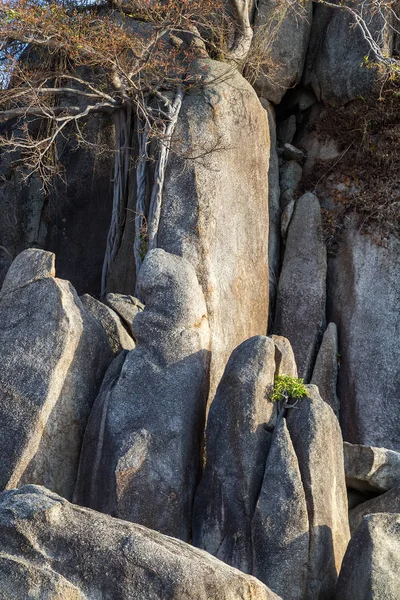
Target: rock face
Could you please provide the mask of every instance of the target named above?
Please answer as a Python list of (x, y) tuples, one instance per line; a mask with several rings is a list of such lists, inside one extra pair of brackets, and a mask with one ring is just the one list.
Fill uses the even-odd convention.
[(102, 388), (91, 413), (85, 436), (75, 497), (76, 502), (121, 518), (139, 523), (184, 540), (190, 539), (192, 502), (199, 471), (201, 440), (205, 417), (205, 406), (208, 389), (208, 376), (210, 339), (205, 301), (193, 267), (185, 260), (159, 249), (149, 252), (141, 268), (139, 283), (147, 307), (135, 317), (133, 327), (137, 345), (134, 350), (117, 358), (106, 375)]
[(144, 306), (138, 299), (132, 296), (128, 295), (112, 293), (108, 293), (106, 296), (106, 302), (110, 308), (114, 310), (118, 314), (125, 324), (132, 336), (133, 334), (133, 320), (138, 313), (143, 310)]
[(274, 107), (267, 101), (262, 99), (262, 104), (267, 112), (270, 132), (271, 145), (270, 152), (270, 159), (268, 177), (269, 199), (268, 205), (269, 215), (269, 248), (268, 252), (269, 272), (269, 285), (270, 305), (269, 307), (270, 317), (274, 312), (280, 267), (280, 248), (281, 244), (280, 233), (280, 218), (281, 214), (280, 201), (279, 162), (276, 146), (276, 125)]
[[(96, 152), (88, 148), (76, 149), (75, 137), (69, 130), (63, 141), (63, 150), (60, 159), (64, 169), (63, 174), (64, 184), (57, 185), (55, 201), (47, 199), (41, 188), (39, 177), (31, 176), (25, 184), (14, 170), (13, 161), (18, 160), (18, 156), (0, 152), (0, 176), (1, 180), (0, 203), (0, 244), (5, 250), (4, 254), (0, 252), (0, 286), (2, 267), (8, 265), (10, 260), (29, 247), (39, 247), (55, 253), (57, 257), (57, 272), (59, 277), (69, 280), (80, 294), (88, 293), (96, 295), (100, 293), (100, 280), (107, 235), (111, 217), (112, 202), (113, 160), (112, 153)], [(113, 137), (111, 119), (103, 115), (97, 115), (85, 125), (85, 136), (89, 143), (108, 146)], [(79, 106), (79, 96), (72, 101)]]
[(280, 102), (287, 90), (300, 82), (306, 55), (312, 20), (312, 2), (302, 2), (298, 0), (288, 3), (283, 3), (278, 0), (259, 0), (257, 7), (254, 22), (255, 31), (250, 56), (254, 62), (260, 64), (260, 71), (255, 86), (259, 95), (277, 104)]
[(32, 249), (23, 252), (15, 259), (8, 272), (0, 296), (0, 341), (2, 365), (0, 376), (0, 489), (16, 487), (28, 481), (45, 485), (67, 498), (71, 498), (75, 483), (83, 434), (92, 404), (97, 394), (105, 371), (112, 359), (112, 352), (103, 328), (84, 308), (75, 291), (69, 283), (55, 278), (54, 254)]
[(257, 580), (231, 568), (203, 552), (174, 539), (167, 537), (138, 525), (125, 522), (70, 504), (64, 499), (40, 487), (29, 485), (21, 489), (3, 493), (0, 498), (0, 596), (12, 600), (35, 597), (43, 599), (82, 600), (86, 598), (101, 598), (105, 600), (163, 600), (167, 598), (174, 600), (280, 600), (277, 596)]
[(86, 293), (81, 298), (82, 303), (87, 310), (97, 319), (102, 326), (108, 338), (111, 347), (114, 354), (118, 354), (121, 350), (130, 350), (134, 348), (135, 344), (133, 338), (129, 335), (117, 313), (110, 308)]
[[(267, 116), (251, 86), (234, 69), (213, 61), (199, 61), (195, 74), (203, 76), (204, 86), (195, 89), (184, 99), (173, 141), (177, 151), (170, 155), (166, 176), (158, 238), (158, 246), (169, 252), (185, 257), (195, 268), (206, 299), (212, 342), (210, 397), (212, 399), (229, 357), (234, 348), (252, 336), (266, 334), (268, 319), (268, 195), (269, 133)], [(195, 156), (202, 156), (197, 160), (186, 160)], [(247, 140), (244, 152), (243, 140)]]
[(301, 401), (299, 410), (290, 410), (287, 419), (287, 425), (298, 461), (305, 494), (310, 530), (310, 537), (306, 597), (327, 600), (332, 598), (341, 564), (350, 537), (347, 513), (347, 500), (343, 462), (343, 444), (339, 424), (332, 410), (321, 398), (315, 386), (308, 386), (309, 398)]
[[(347, 11), (318, 4), (315, 7), (311, 32), (311, 36), (305, 69), (304, 84), (311, 86), (317, 98), (327, 104), (336, 105), (344, 104), (357, 97), (368, 94), (371, 90), (375, 79), (374, 69), (363, 66), (364, 57), (370, 53), (370, 48), (359, 28), (355, 26), (354, 20)], [(384, 27), (383, 18), (383, 11), (379, 12), (364, 6), (362, 10), (364, 17), (373, 37), (378, 41), (378, 32), (380, 28), (386, 29), (381, 46), (384, 53), (391, 54), (391, 39), (393, 35), (389, 24)], [(361, 4), (356, 1), (356, 8)]]
[(320, 394), (324, 401), (330, 405), (338, 418), (339, 416), (339, 402), (336, 391), (337, 385), (339, 353), (338, 352), (338, 341), (337, 328), (334, 323), (330, 323), (327, 328), (324, 334), (312, 374), (311, 383), (317, 386)]
[(355, 445), (345, 442), (344, 445), (344, 461), (346, 478), (346, 482), (349, 487), (362, 491), (369, 490), (383, 492), (395, 487), (400, 487), (400, 453), (383, 448), (379, 448), (360, 445)]
[(353, 535), (361, 523), (365, 515), (379, 513), (400, 513), (400, 487), (398, 488), (394, 488), (385, 493), (360, 504), (351, 510), (349, 512), (349, 520), (351, 532)]
[(299, 376), (308, 381), (311, 377), (318, 344), (322, 335), (325, 318), (326, 288), (326, 274), (327, 268), (326, 249), (323, 239), (321, 217), (319, 201), (313, 194), (307, 193), (297, 201), (293, 216), (290, 224), (283, 264), (278, 286), (277, 304), (275, 317), (274, 332), (288, 338), (292, 345), (298, 368)]
[(267, 391), (273, 384), (275, 369), (275, 345), (271, 338), (256, 336), (241, 344), (232, 354), (209, 412), (206, 434), (207, 461), (203, 477), (196, 493), (193, 522), (193, 543), (233, 566), (245, 572), (252, 573), (251, 522), (262, 482), (270, 436), (265, 426), (274, 422), (275, 406), (267, 401)]
[(266, 464), (263, 482), (252, 521), (253, 574), (286, 600), (304, 600), (306, 591), (309, 551), (309, 526), (306, 501), (298, 462), (284, 418), (280, 418), (274, 432)]
[(343, 563), (338, 583), (336, 597), (341, 600), (366, 600), (397, 600), (399, 588), (400, 552), (400, 514), (376, 514), (366, 516), (357, 530), (348, 547)]
[(341, 421), (344, 438), (347, 442), (387, 448), (400, 452), (400, 429), (398, 425), (400, 417), (400, 346), (398, 342), (400, 334), (400, 322), (398, 315), (400, 280), (400, 241), (393, 236), (389, 238), (387, 247), (377, 246), (369, 236), (364, 236), (359, 233), (356, 221), (350, 220), (343, 233), (336, 257), (331, 260), (328, 282), (329, 308), (329, 318), (337, 323), (339, 334), (339, 350), (341, 354), (341, 366), (338, 379), (338, 394), (341, 404)]

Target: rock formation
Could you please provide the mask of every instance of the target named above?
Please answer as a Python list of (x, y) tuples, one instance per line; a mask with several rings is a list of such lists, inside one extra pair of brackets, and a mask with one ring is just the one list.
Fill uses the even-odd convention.
[(125, 522), (72, 504), (41, 487), (29, 485), (15, 491), (5, 492), (0, 496), (0, 595), (11, 600), (31, 598), (33, 593), (40, 598), (59, 598), (63, 600), (82, 600), (86, 598), (100, 598), (118, 600), (144, 599), (163, 600), (167, 597), (174, 600), (280, 600), (277, 596), (256, 579), (231, 568), (203, 552), (178, 541), (138, 525)]
[(400, 157), (400, 5), (388, 0), (282, 0), (165, 0), (158, 2), (73, 3), (14, 0), (0, 3), (0, 442), (0, 597), (14, 599), (255, 600), (394, 600), (399, 598), (400, 464), (400, 222), (399, 217)]
[(135, 345), (133, 338), (130, 336), (118, 314), (109, 307), (105, 305), (88, 294), (86, 294), (81, 297), (81, 301), (85, 308), (97, 319), (104, 329), (109, 341), (109, 343), (113, 351), (116, 356), (122, 349), (129, 350), (134, 349)]
[(0, 374), (0, 489), (17, 487), (26, 481), (41, 484), (70, 499), (73, 493), (78, 466), (80, 450), (87, 420), (105, 372), (112, 359), (112, 351), (103, 328), (84, 307), (69, 282), (55, 278), (55, 256), (48, 252), (31, 249), (23, 252), (14, 260), (6, 276), (0, 295), (0, 340), (2, 368)]
[[(186, 258), (195, 268), (206, 299), (212, 344), (210, 395), (212, 399), (229, 357), (235, 347), (252, 336), (265, 334), (268, 322), (268, 193), (269, 137), (268, 118), (251, 86), (236, 72), (219, 63), (206, 61), (199, 64), (200, 73), (204, 72), (204, 86), (186, 97), (183, 103), (175, 135), (178, 150), (171, 159), (167, 169), (158, 239), (159, 248)], [(251, 143), (244, 150), (242, 142), (251, 138)], [(201, 160), (192, 160), (200, 154)]]
[(260, 491), (251, 526), (252, 532), (253, 574), (280, 594), (286, 600), (299, 600), (305, 597), (307, 585), (309, 550), (309, 525), (306, 501), (298, 461), (287, 427), (285, 418), (281, 418), (275, 429), (266, 463), (262, 487)]
[(278, 287), (277, 302), (274, 326), (274, 332), (288, 338), (293, 348), (300, 376), (308, 382), (312, 374), (312, 369), (319, 343), (321, 339), (325, 322), (326, 284), (326, 250), (323, 239), (319, 200), (313, 194), (306, 194), (297, 201), (292, 220), (289, 227), (288, 237)]
[(140, 289), (146, 304), (144, 311), (138, 313), (132, 323), (137, 348), (116, 358), (106, 375), (101, 389), (92, 410), (85, 435), (75, 496), (76, 502), (126, 520), (135, 522), (187, 541), (191, 534), (191, 514), (194, 491), (198, 480), (208, 384), (209, 353), (210, 339), (206, 308), (203, 295), (192, 266), (186, 260), (157, 249), (148, 254), (140, 272)]
[(373, 600), (380, 600), (384, 598), (390, 600), (396, 600), (398, 593), (400, 545), (399, 531), (400, 523), (400, 514), (376, 514), (365, 516), (356, 533), (351, 540), (345, 556), (337, 587), (336, 597), (342, 600), (362, 600), (367, 597)]
[(275, 373), (275, 346), (272, 339), (259, 335), (243, 343), (232, 353), (209, 413), (206, 434), (206, 448), (207, 456), (205, 472), (196, 493), (193, 523), (193, 541), (195, 545), (206, 550), (231, 565), (245, 572), (252, 573), (251, 523), (264, 472), (270, 436), (268, 428), (275, 421), (275, 407), (266, 400), (267, 389), (272, 387)]
[(395, 238), (390, 239), (387, 247), (378, 246), (367, 236), (359, 234), (355, 220), (351, 220), (346, 227), (341, 240), (337, 255), (331, 262), (329, 281), (330, 317), (338, 326), (340, 334), (339, 352), (342, 356), (338, 380), (338, 394), (341, 404), (341, 421), (345, 440), (352, 443), (386, 448), (400, 452), (399, 405), (396, 399), (400, 397), (400, 347), (397, 342), (400, 332), (400, 323), (398, 318), (400, 259), (400, 242)]
[(344, 471), (342, 438), (339, 424), (332, 410), (321, 398), (315, 386), (308, 386), (309, 398), (302, 401), (299, 410), (291, 409), (287, 418), (287, 425), (298, 461), (306, 499), (310, 531), (309, 553), (306, 597), (324, 599), (328, 600), (332, 595), (345, 551), (350, 537), (347, 513), (347, 500)]

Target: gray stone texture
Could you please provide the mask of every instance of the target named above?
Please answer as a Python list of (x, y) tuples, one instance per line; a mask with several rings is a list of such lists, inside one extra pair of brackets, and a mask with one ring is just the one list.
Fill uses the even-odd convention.
[(129, 332), (133, 337), (133, 320), (138, 313), (144, 309), (144, 305), (135, 297), (128, 295), (113, 293), (107, 293), (105, 300), (106, 304), (118, 314), (125, 324)]
[(0, 294), (0, 341), (2, 365), (0, 375), (0, 488), (14, 488), (26, 482), (42, 484), (68, 498), (72, 497), (78, 466), (80, 449), (87, 420), (105, 372), (112, 359), (112, 352), (103, 328), (84, 307), (69, 282), (55, 278), (54, 254), (32, 249), (20, 253), (9, 269)]
[(135, 343), (133, 339), (129, 334), (118, 314), (113, 310), (88, 294), (85, 294), (80, 298), (83, 305), (99, 322), (103, 328), (107, 336), (109, 343), (114, 354), (118, 354), (122, 350), (130, 350), (135, 347)]
[(280, 417), (274, 432), (265, 468), (263, 481), (251, 525), (252, 533), (253, 568), (251, 573), (286, 600), (304, 600), (307, 585), (309, 550), (309, 525), (306, 501), (298, 462), (286, 424), (286, 420)]
[(352, 535), (353, 535), (362, 521), (363, 517), (369, 514), (382, 513), (396, 513), (400, 514), (400, 487), (398, 488), (394, 488), (388, 491), (387, 492), (358, 505), (349, 511), (349, 522)]
[(252, 59), (260, 64), (260, 73), (255, 83), (255, 87), (259, 95), (266, 98), (275, 104), (279, 104), (287, 90), (300, 82), (302, 76), (312, 22), (312, 2), (297, 0), (293, 2), (281, 2), (277, 0), (260, 0), (255, 14), (253, 44), (249, 54), (257, 55)]
[(75, 498), (76, 502), (127, 520), (135, 522), (184, 540), (189, 540), (191, 533), (191, 515), (194, 491), (198, 479), (208, 386), (210, 337), (205, 300), (193, 267), (184, 259), (157, 249), (148, 253), (140, 271), (139, 286), (146, 305), (144, 310), (135, 317), (133, 327), (137, 348), (115, 359), (105, 378), (102, 388), (91, 413), (84, 440)]
[(362, 491), (369, 490), (380, 492), (386, 491), (394, 487), (400, 487), (400, 453), (383, 448), (373, 447), (362, 445), (354, 445), (344, 441), (344, 461), (346, 477), (346, 482), (349, 487)]
[(332, 410), (321, 398), (316, 387), (311, 385), (307, 386), (309, 397), (302, 399), (297, 408), (288, 410), (287, 425), (298, 461), (306, 499), (310, 531), (310, 535), (306, 598), (328, 600), (332, 598), (341, 564), (350, 536), (348, 518), (348, 509), (344, 469), (342, 437), (338, 421)]
[(398, 341), (400, 337), (399, 301), (400, 297), (400, 240), (389, 235), (387, 247), (377, 245), (370, 236), (360, 234), (357, 220), (349, 219), (342, 234), (336, 257), (331, 259), (328, 278), (328, 318), (337, 324), (339, 335), (339, 351), (341, 355), (341, 365), (338, 378), (338, 394), (341, 405), (341, 424), (345, 440), (352, 443), (386, 448), (400, 452), (400, 402), (400, 345)]
[(167, 537), (138, 525), (119, 520), (75, 505), (41, 487), (29, 485), (19, 490), (4, 492), (0, 497), (0, 597), (10, 600), (22, 600), (26, 598), (39, 598), (43, 600), (82, 600), (86, 599), (119, 600), (235, 600), (280, 600), (277, 596), (256, 579), (233, 569), (207, 554), (178, 540)]
[(206, 465), (202, 480), (196, 492), (193, 521), (193, 543), (231, 565), (245, 572), (252, 573), (251, 523), (258, 495), (261, 487), (270, 439), (266, 426), (272, 425), (275, 419), (275, 406), (267, 400), (267, 390), (272, 388), (275, 371), (275, 344), (271, 338), (256, 336), (242, 343), (231, 355), (209, 412), (206, 433)]
[(269, 200), (268, 204), (269, 218), (269, 240), (268, 244), (269, 280), (269, 294), (270, 298), (269, 311), (270, 324), (272, 328), (272, 317), (275, 306), (280, 267), (281, 242), (280, 229), (280, 218), (281, 212), (280, 201), (279, 162), (276, 145), (276, 125), (275, 112), (273, 106), (267, 100), (261, 99), (261, 103), (267, 112), (270, 132), (270, 159), (268, 175), (268, 182)]
[[(376, 79), (376, 70), (364, 66), (364, 57), (370, 55), (370, 47), (364, 38), (360, 28), (355, 25), (354, 18), (345, 10), (331, 7), (316, 3), (315, 7), (310, 40), (303, 81), (305, 85), (311, 87), (317, 98), (327, 104), (336, 105), (342, 105), (358, 97), (369, 94)], [(383, 27), (385, 31), (384, 40), (381, 46), (383, 53), (391, 53), (391, 41), (393, 34), (389, 24), (384, 24), (384, 11), (377, 11), (373, 3), (365, 3), (361, 6), (361, 0), (356, 0), (355, 5), (356, 10), (362, 11), (366, 24), (373, 37), (378, 40), (378, 31)]]
[(325, 323), (326, 285), (327, 258), (322, 229), (321, 214), (318, 198), (310, 193), (306, 193), (296, 203), (294, 213), (290, 223), (281, 273), (278, 286), (278, 292), (274, 326), (274, 333), (281, 335), (289, 339), (293, 349), (297, 364), (299, 375), (307, 381), (311, 378), (314, 362)]
[(324, 334), (312, 374), (311, 383), (317, 386), (322, 399), (329, 404), (337, 417), (339, 418), (339, 401), (337, 395), (337, 383), (339, 363), (338, 340), (337, 328), (334, 323), (330, 323), (327, 328)]
[(167, 251), (184, 257), (194, 266), (206, 299), (212, 344), (210, 395), (212, 399), (231, 352), (243, 341), (254, 335), (264, 335), (267, 331), (269, 294), (268, 287), (268, 174), (270, 141), (267, 115), (250, 84), (234, 69), (225, 64), (212, 61), (198, 61), (195, 72), (204, 84), (185, 96), (172, 145), (175, 151), (170, 155), (165, 182), (160, 225), (158, 233), (158, 245)]

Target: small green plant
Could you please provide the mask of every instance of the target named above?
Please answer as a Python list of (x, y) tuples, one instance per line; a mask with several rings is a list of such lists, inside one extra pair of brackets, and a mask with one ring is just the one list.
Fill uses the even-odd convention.
[(273, 389), (269, 397), (270, 401), (278, 403), (282, 401), (287, 402), (291, 400), (296, 400), (308, 396), (307, 390), (302, 379), (298, 379), (287, 375), (279, 375), (275, 376)]

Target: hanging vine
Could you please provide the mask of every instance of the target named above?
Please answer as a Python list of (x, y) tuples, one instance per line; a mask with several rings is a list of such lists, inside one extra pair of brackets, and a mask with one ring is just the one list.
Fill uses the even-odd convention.
[[(183, 100), (183, 89), (179, 87), (172, 102), (164, 95), (159, 95), (161, 106), (155, 109), (149, 107), (148, 111), (157, 124), (158, 132), (158, 150), (154, 173), (147, 219), (145, 210), (146, 196), (146, 175), (149, 162), (148, 149), (150, 124), (148, 119), (138, 119), (138, 137), (139, 155), (136, 172), (137, 197), (135, 223), (134, 257), (136, 270), (136, 274), (138, 274), (146, 251), (157, 248), (157, 237), (161, 213), (163, 191), (166, 169), (171, 146), (172, 137), (175, 130)], [(138, 295), (138, 288), (134, 292)]]
[(116, 145), (114, 171), (113, 197), (111, 221), (108, 233), (105, 254), (103, 264), (101, 286), (101, 297), (105, 296), (107, 288), (107, 280), (112, 266), (120, 246), (125, 218), (128, 189), (132, 134), (132, 109), (129, 104), (126, 107), (114, 113), (113, 118), (115, 131)]

